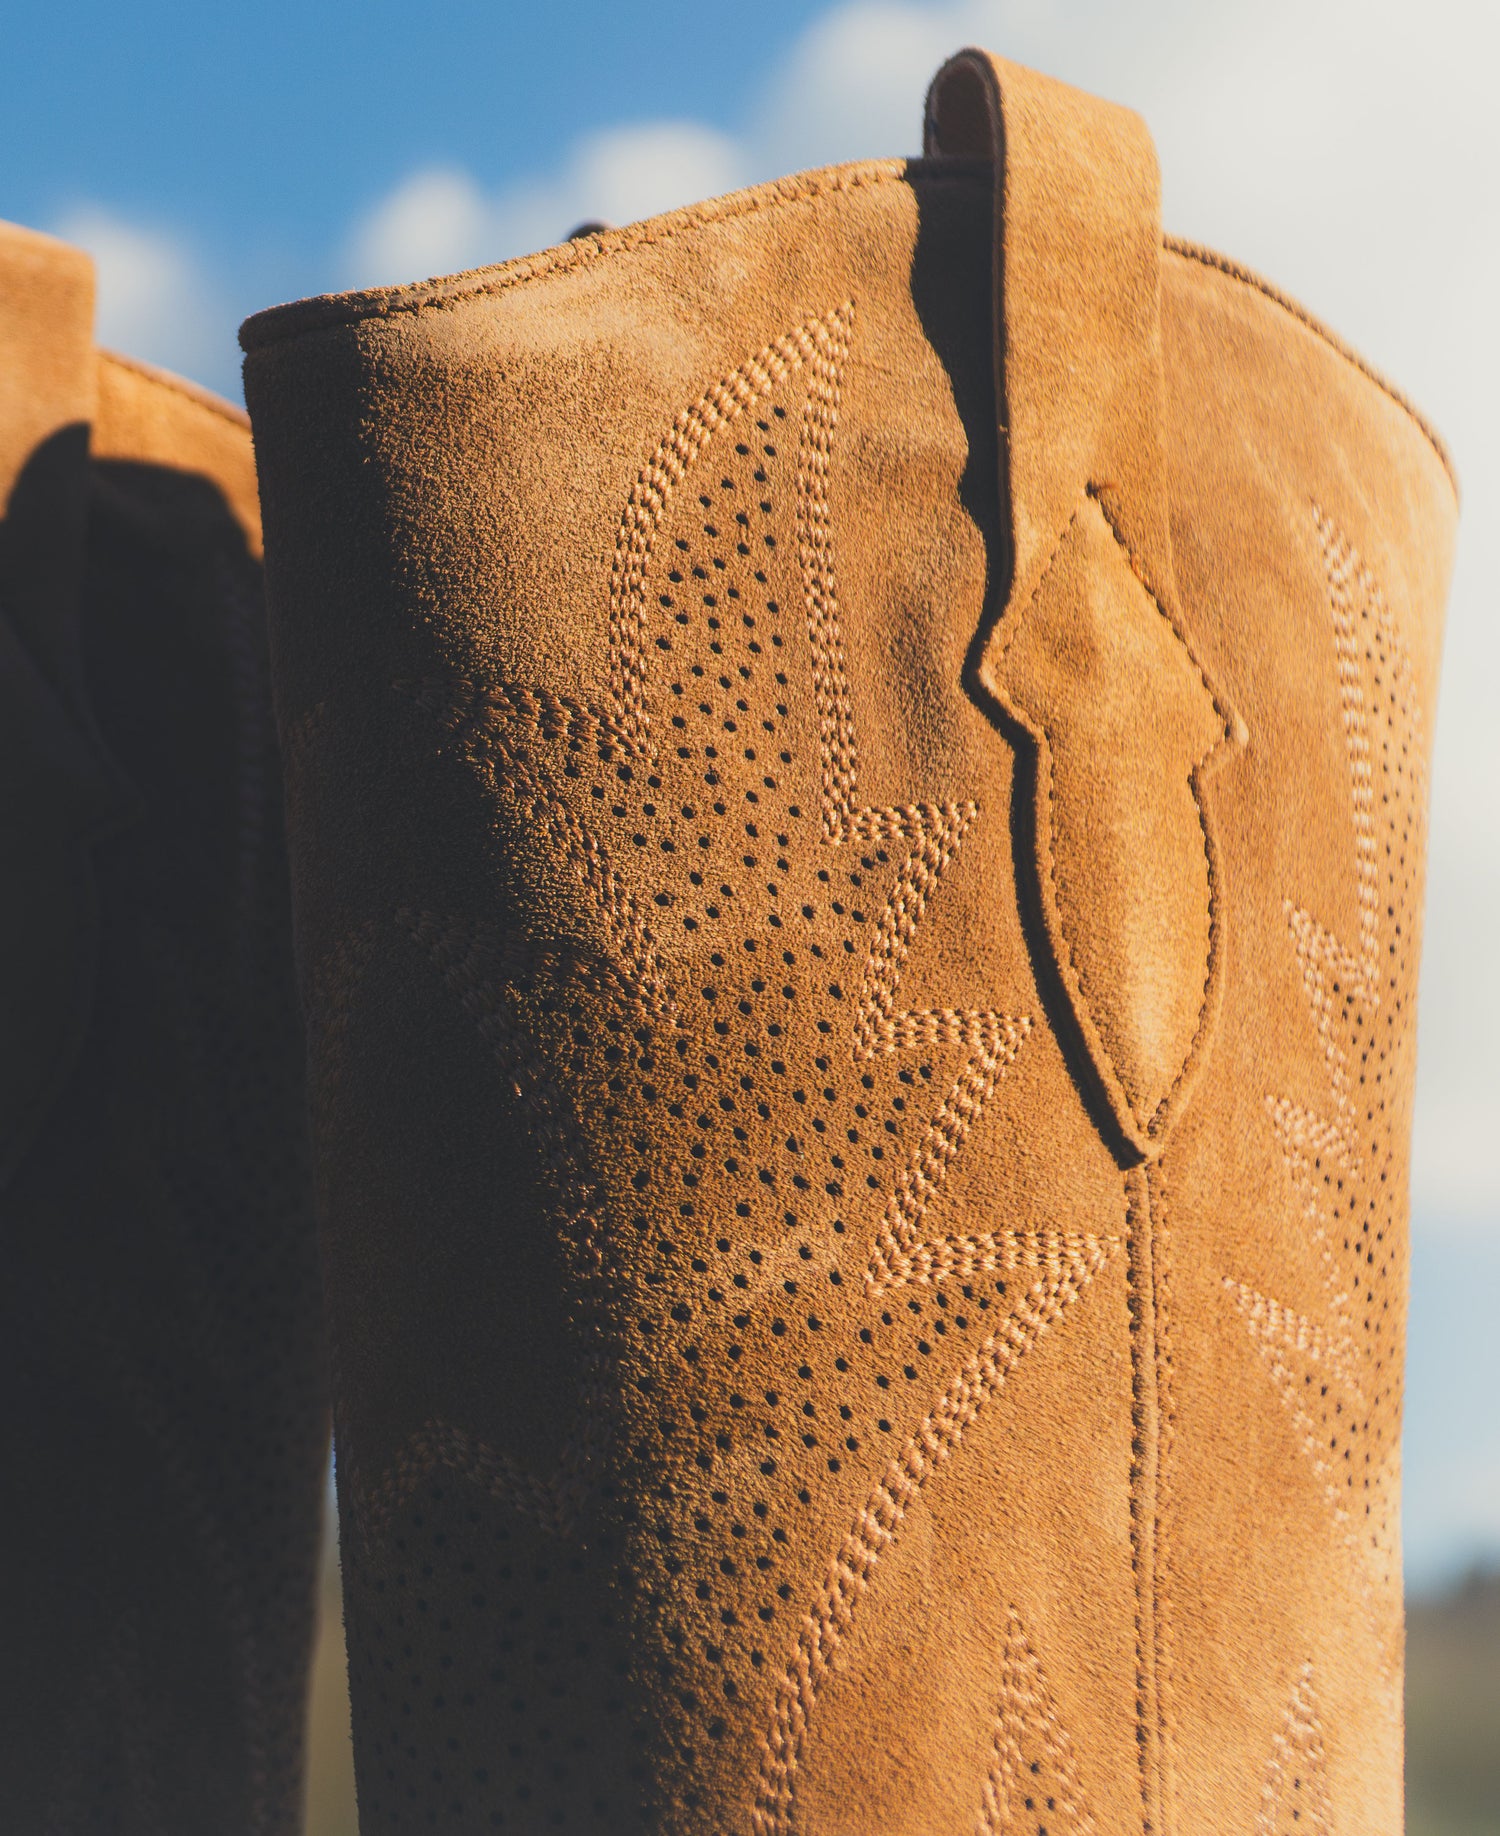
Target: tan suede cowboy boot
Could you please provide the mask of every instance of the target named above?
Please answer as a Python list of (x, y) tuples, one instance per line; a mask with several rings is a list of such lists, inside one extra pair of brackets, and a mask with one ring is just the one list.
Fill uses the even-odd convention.
[(0, 1827), (19, 1836), (244, 1836), (299, 1827), (303, 1696), (325, 1448), (318, 1301), (278, 778), (269, 703), (253, 459), (245, 419), (212, 396), (94, 350), (92, 266), (76, 249), (0, 225), (0, 806), (6, 877), (0, 1081), (0, 1376), (5, 1402), (0, 1438)]
[(331, 1303), (355, 1730), (364, 1830), (646, 1830), (686, 1836), (1393, 1834), (1401, 1825), (1401, 1611), (1396, 1517), (1408, 1136), (1427, 754), (1456, 498), (1440, 447), (1411, 409), (1288, 300), (1218, 256), (1161, 240), (1153, 148), (1135, 116), (973, 51), (936, 81), (926, 157), (804, 175), (473, 275), (280, 309), (244, 330), (259, 455)]

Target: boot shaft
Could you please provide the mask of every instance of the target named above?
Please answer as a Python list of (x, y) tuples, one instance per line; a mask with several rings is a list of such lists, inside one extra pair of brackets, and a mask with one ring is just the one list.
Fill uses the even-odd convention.
[(0, 1219), (7, 1269), (0, 1333), (7, 1499), (0, 1532), (0, 1618), (5, 1640), (0, 1797), (6, 1829), (60, 1836), (106, 1828), (130, 1836), (253, 1836), (298, 1826), (304, 1693), (327, 1451), (318, 1291), (276, 750), (270, 708), (253, 457), (245, 417), (184, 383), (94, 349), (92, 267), (79, 250), (0, 224), (0, 751), (6, 872), (3, 1030), (0, 1034)]
[(1440, 448), (1409, 408), (1291, 303), (1216, 255), (1160, 240), (1150, 142), (1134, 117), (970, 53), (935, 88), (927, 157), (817, 172), (478, 274), (266, 314), (244, 333), (270, 546), (269, 583), (334, 1340), (347, 1612), (363, 1819), (376, 1832), (441, 1813), (468, 1827), (883, 1833), (1400, 1828), (1401, 1624), (1397, 1498), (1408, 1141), (1427, 759), (1455, 500)]

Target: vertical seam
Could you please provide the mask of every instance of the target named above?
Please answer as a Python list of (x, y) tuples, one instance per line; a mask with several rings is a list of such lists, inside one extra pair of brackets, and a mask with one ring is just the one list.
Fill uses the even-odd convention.
[(1173, 1693), (1174, 1631), (1172, 1612), (1173, 1580), (1173, 1493), (1176, 1417), (1172, 1323), (1171, 1236), (1163, 1191), (1164, 1177), (1160, 1162), (1146, 1168), (1152, 1238), (1151, 1262), (1156, 1391), (1157, 1448), (1154, 1511), (1154, 1613), (1157, 1702), (1157, 1785), (1159, 1822), (1165, 1836), (1170, 1836), (1173, 1825), (1173, 1759), (1176, 1742)]
[(1124, 1175), (1127, 1206), (1127, 1305), (1129, 1313), (1131, 1381), (1131, 1432), (1129, 1502), (1132, 1577), (1134, 1582), (1135, 1716), (1143, 1836), (1161, 1836), (1159, 1774), (1160, 1765), (1156, 1567), (1158, 1420), (1156, 1329), (1153, 1283), (1153, 1249), (1149, 1178), (1145, 1167), (1134, 1167)]

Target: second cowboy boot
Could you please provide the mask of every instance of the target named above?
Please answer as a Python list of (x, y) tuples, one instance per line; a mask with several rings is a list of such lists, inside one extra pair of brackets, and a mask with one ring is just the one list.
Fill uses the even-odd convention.
[(270, 717), (253, 456), (243, 415), (186, 384), (94, 348), (92, 267), (80, 250), (0, 224), (0, 812), (5, 890), (0, 909), (0, 1236), (5, 1270), (0, 1322), (0, 1827), (19, 1836), (280, 1836), (300, 1826), (303, 1702), (326, 1447), (319, 1306), (276, 752)]
[(1401, 1609), (1397, 1506), (1408, 1138), (1428, 747), (1456, 499), (1441, 448), (1413, 411), (1292, 303), (1219, 256), (1161, 239), (1153, 149), (1136, 117), (974, 51), (936, 80), (924, 160), (837, 167), (449, 281), (282, 308), (244, 330), (267, 525), (276, 699), (288, 762), (298, 945), (312, 1040), (358, 1772), (365, 1830), (637, 1830), (693, 1836), (1397, 1834), (1401, 1823)]

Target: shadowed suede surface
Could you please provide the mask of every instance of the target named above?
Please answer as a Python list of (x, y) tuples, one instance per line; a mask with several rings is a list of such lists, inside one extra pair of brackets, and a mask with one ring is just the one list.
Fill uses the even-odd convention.
[(326, 1441), (317, 1272), (276, 753), (270, 707), (252, 449), (243, 416), (186, 385), (94, 350), (92, 269), (77, 250), (0, 225), (0, 701), (7, 863), (0, 1228), (7, 1274), (0, 1314), (5, 1508), (0, 1515), (0, 1824), (29, 1836), (260, 1836), (299, 1828), (304, 1699)]
[(243, 332), (261, 479), (335, 1371), (347, 1615), (362, 1828), (844, 1836), (1400, 1830), (1400, 1598), (1395, 1513), (1413, 1012), (1427, 757), (1455, 502), (1442, 457), (1408, 409), (1288, 304), (1211, 257), (1161, 242), (1150, 141), (1133, 117), (971, 52), (934, 89), (929, 158), (819, 172), (474, 275), (265, 314)]

